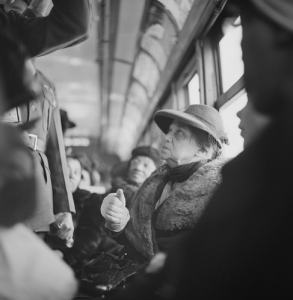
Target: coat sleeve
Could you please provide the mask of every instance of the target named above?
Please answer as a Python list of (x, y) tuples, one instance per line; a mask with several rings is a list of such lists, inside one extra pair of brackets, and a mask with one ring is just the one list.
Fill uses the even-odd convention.
[(19, 33), (21, 42), (25, 45), (31, 57), (41, 56), (74, 44), (80, 43), (88, 38), (89, 36), (92, 21), (91, 10), (89, 0), (53, 0), (54, 5), (49, 15), (45, 17), (37, 18), (29, 18), (19, 15), (16, 19), (18, 23)]
[(53, 112), (52, 119), (50, 127), (48, 140), (46, 154), (48, 158), (49, 165), (51, 174), (51, 178), (53, 190), (53, 200), (54, 214), (61, 212), (75, 212), (75, 208), (73, 199), (69, 184), (69, 175), (68, 177), (66, 158), (61, 126), (60, 115), (58, 105)]
[(104, 223), (103, 218), (100, 212), (100, 207), (103, 199), (102, 195), (92, 194), (89, 199), (86, 199), (83, 207), (80, 212), (80, 217), (77, 221), (77, 225), (74, 232), (74, 244), (72, 248), (63, 247), (63, 249), (60, 249), (63, 253), (65, 261), (72, 266), (77, 262), (81, 262), (95, 252), (99, 250), (99, 247), (105, 238), (105, 234)]

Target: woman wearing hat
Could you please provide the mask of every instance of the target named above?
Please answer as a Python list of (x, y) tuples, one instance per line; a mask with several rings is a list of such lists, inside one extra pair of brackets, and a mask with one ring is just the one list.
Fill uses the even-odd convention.
[(143, 184), (137, 192), (128, 211), (123, 191), (119, 189), (116, 194), (112, 193), (105, 198), (101, 207), (101, 212), (105, 219), (105, 226), (112, 231), (118, 242), (124, 245), (123, 250), (127, 257), (142, 262), (152, 258), (159, 251), (167, 251), (182, 236), (195, 227), (205, 208), (211, 196), (221, 179), (220, 171), (225, 161), (221, 155), (222, 144), (228, 142), (220, 115), (214, 108), (203, 105), (191, 105), (183, 112), (169, 109), (158, 111), (154, 117), (155, 122), (166, 135), (163, 141), (160, 155), (167, 163), (157, 169)]

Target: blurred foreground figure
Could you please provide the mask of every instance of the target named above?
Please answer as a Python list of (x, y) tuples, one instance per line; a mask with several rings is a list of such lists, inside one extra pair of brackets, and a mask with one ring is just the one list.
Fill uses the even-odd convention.
[[(73, 226), (71, 213), (75, 213), (73, 200), (69, 188), (68, 176), (67, 172), (65, 152), (62, 135), (58, 104), (54, 86), (40, 71), (36, 70), (31, 61), (28, 61), (31, 79), (34, 76), (42, 89), (42, 96), (36, 101), (31, 101), (29, 104), (20, 106), (8, 113), (8, 117), (4, 118), (4, 122), (16, 124), (35, 122), (27, 130), (27, 134), (28, 146), (34, 150), (33, 154), (35, 161), (35, 173), (37, 180), (36, 184), (37, 198), (37, 203), (35, 211), (26, 221), (26, 225), (43, 237), (50, 229), (49, 224), (52, 224), (51, 231), (66, 242), (68, 246), (72, 246)], [(29, 21), (37, 20), (39, 29), (33, 27), (29, 30), (37, 30), (41, 29), (41, 22), (52, 22), (50, 20), (54, 14), (55, 7), (47, 18), (43, 18), (49, 5), (51, 4), (51, 0), (16, 0), (11, 4), (4, 4), (4, 9), (8, 18), (14, 17), (15, 23), (19, 14), (28, 18), (22, 18)], [(71, 46), (84, 40), (82, 32), (75, 31), (65, 35), (55, 35), (56, 43), (60, 46), (56, 49), (63, 47), (63, 42), (67, 39), (75, 42)], [(68, 24), (68, 19), (63, 14), (63, 25), (72, 28), (77, 25), (81, 26), (89, 21), (86, 10), (78, 12), (73, 10), (74, 14), (80, 14), (81, 19), (76, 25)], [(54, 36), (53, 32), (56, 27), (54, 20), (52, 24), (44, 29), (42, 34), (49, 33), (50, 37)], [(29, 44), (25, 45), (30, 48)]]
[[(251, 100), (258, 111), (270, 115), (272, 122), (257, 140), (252, 142), (242, 153), (223, 168), (223, 182), (211, 201), (199, 223), (192, 233), (168, 255), (163, 271), (155, 276), (150, 274), (156, 269), (147, 269), (136, 277), (135, 288), (124, 295), (122, 291), (119, 295), (119, 299), (147, 299), (163, 298), (172, 299), (257, 299), (290, 299), (293, 294), (292, 278), (293, 258), (293, 241), (292, 237), (293, 227), (293, 203), (292, 199), (293, 189), (292, 181), (293, 175), (293, 142), (291, 137), (293, 128), (293, 0), (242, 0), (234, 1), (239, 6), (243, 32), (242, 44), (246, 86), (247, 91), (251, 96)], [(155, 292), (159, 278), (163, 278), (164, 286)]]
[[(1, 140), (0, 147), (0, 299), (23, 300), (63, 300), (70, 299), (75, 293), (77, 286), (76, 281), (70, 268), (35, 235), (28, 228), (21, 224), (34, 212), (36, 203), (34, 161), (31, 150), (27, 147), (24, 130), (26, 126), (15, 127), (6, 125), (0, 122), (0, 136)], [(34, 85), (34, 81), (27, 81), (25, 75), (29, 72), (23, 59), (15, 66), (15, 58), (26, 53), (5, 35), (0, 34), (1, 45), (0, 50), (0, 114), (6, 111), (6, 103), (10, 100), (22, 104), (39, 96), (40, 91)], [(8, 80), (14, 85), (16, 89), (6, 89)], [(5, 77), (13, 65), (16, 72)]]
[[(49, 0), (34, 0), (30, 1), (29, 10), (33, 11), (33, 14), (38, 16), (33, 18), (24, 18), (20, 13), (11, 10), (7, 13), (1, 4), (9, 4), (14, 2), (14, 0), (0, 0), (0, 19), (1, 29), (11, 36), (18, 45), (25, 45), (30, 57), (34, 57), (47, 54), (66, 47), (81, 43), (88, 38), (91, 26), (91, 8), (88, 0), (53, 0), (53, 7), (48, 16), (42, 17), (40, 12), (44, 7), (48, 7)], [(18, 6), (18, 9), (22, 9), (23, 7)]]
[(254, 105), (252, 100), (249, 100), (244, 108), (237, 113), (237, 115), (240, 120), (240, 122), (238, 126), (241, 131), (241, 136), (243, 137), (244, 141), (244, 147), (245, 149), (252, 143), (257, 140), (265, 128), (267, 128), (270, 123), (271, 119), (270, 115), (265, 114), (261, 113), (255, 109)]

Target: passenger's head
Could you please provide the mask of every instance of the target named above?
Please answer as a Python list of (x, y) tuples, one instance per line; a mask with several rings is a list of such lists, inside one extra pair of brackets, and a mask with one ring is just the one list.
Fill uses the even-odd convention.
[(248, 101), (246, 106), (236, 114), (238, 116), (240, 120), (239, 127), (241, 131), (241, 136), (243, 137), (244, 141), (244, 148), (245, 148), (257, 139), (257, 138), (260, 134), (268, 125), (271, 121), (271, 117), (269, 115), (258, 112), (254, 107), (252, 101)]
[(228, 143), (228, 139), (226, 135), (221, 117), (218, 111), (210, 106), (202, 105), (191, 105), (184, 111), (179, 111), (171, 109), (167, 109), (159, 111), (155, 114), (154, 119), (158, 126), (166, 135), (162, 145), (160, 156), (167, 162), (170, 167), (173, 167), (199, 161), (206, 162), (214, 159), (221, 155), (222, 143)]
[[(8, 1), (8, 4), (4, 4), (4, 8), (6, 12), (9, 12), (11, 10), (18, 12), (20, 14), (21, 14), (27, 9), (30, 4), (31, 0), (15, 0), (9, 3)], [(1, 2), (1, 0), (0, 0), (0, 4)]]
[(233, 0), (239, 5), (243, 34), (242, 46), (243, 52), (243, 59), (245, 67), (245, 82), (247, 92), (252, 96), (254, 104), (257, 110), (274, 115), (286, 110), (293, 105), (292, 97), (293, 91), (293, 84), (292, 86), (293, 74), (293, 1), (289, 0)]
[(159, 155), (159, 152), (155, 149), (149, 146), (142, 146), (135, 148), (132, 152), (132, 157), (129, 164), (128, 173), (128, 178), (133, 182), (139, 184), (141, 184), (146, 180), (144, 179), (148, 178), (155, 169), (160, 166), (161, 162)]
[(82, 177), (82, 167), (80, 162), (77, 156), (72, 155), (67, 157), (67, 162), (69, 177), (70, 188), (72, 193), (75, 192), (80, 184)]

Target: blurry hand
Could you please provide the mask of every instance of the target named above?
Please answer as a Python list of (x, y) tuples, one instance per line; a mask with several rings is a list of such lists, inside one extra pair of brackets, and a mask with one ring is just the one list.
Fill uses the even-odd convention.
[(164, 267), (167, 255), (165, 253), (161, 252), (159, 252), (152, 258), (145, 270), (146, 273), (159, 273), (163, 268)]
[(106, 198), (105, 197), (101, 206), (101, 213), (105, 219), (105, 227), (111, 230), (111, 231), (118, 232), (124, 229), (130, 218), (128, 209), (126, 207), (126, 201), (122, 189), (118, 189), (116, 193), (117, 194), (113, 193), (109, 194)]
[(57, 230), (56, 229), (55, 235), (61, 239), (65, 240), (66, 242), (67, 247), (72, 247), (73, 245), (73, 237), (74, 227), (72, 218), (72, 214), (69, 212), (63, 212), (55, 215), (55, 221), (54, 226)]

